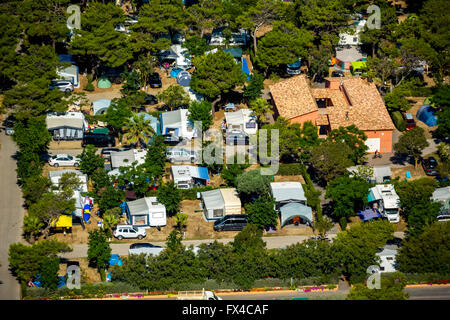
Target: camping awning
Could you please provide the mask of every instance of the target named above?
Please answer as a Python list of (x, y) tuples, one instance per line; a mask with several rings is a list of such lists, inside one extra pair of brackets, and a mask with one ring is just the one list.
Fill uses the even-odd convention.
[(302, 204), (298, 203), (289, 203), (285, 205), (284, 205), (280, 208), (281, 218), (281, 226), (283, 226), (291, 219), (297, 216), (298, 216), (306, 220), (310, 223), (312, 224), (313, 221), (312, 210), (311, 208)]
[(214, 190), (208, 191), (200, 193), (203, 200), (204, 205), (207, 210), (222, 209), (225, 207), (225, 204), (220, 191), (221, 190), (218, 189)]
[(111, 166), (114, 168), (124, 167), (131, 166), (131, 165), (135, 160), (134, 150), (129, 150), (125, 151), (110, 152), (111, 162)]
[(190, 169), (190, 173), (192, 178), (195, 178), (205, 180), (210, 180), (208, 170), (206, 167), (197, 167), (191, 166)]
[(130, 215), (144, 215), (149, 213), (149, 208), (145, 199), (146, 198), (143, 198), (133, 201), (126, 202)]
[(379, 212), (378, 210), (366, 209), (368, 210), (361, 211), (357, 214), (359, 215), (362, 221), (368, 221), (377, 218), (381, 218), (382, 216)]

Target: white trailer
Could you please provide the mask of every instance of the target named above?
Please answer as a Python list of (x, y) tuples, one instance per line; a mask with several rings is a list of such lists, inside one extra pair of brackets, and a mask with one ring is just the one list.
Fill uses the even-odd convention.
[(399, 215), (400, 207), (400, 199), (395, 190), (394, 186), (390, 184), (384, 184), (382, 185), (377, 185), (369, 190), (368, 200), (372, 207), (378, 209), (383, 216), (388, 219), (389, 222), (394, 223), (398, 223), (400, 220), (400, 213)]
[(179, 291), (177, 296), (177, 300), (221, 300), (223, 299), (215, 295), (213, 291), (208, 291), (203, 288), (201, 291)]

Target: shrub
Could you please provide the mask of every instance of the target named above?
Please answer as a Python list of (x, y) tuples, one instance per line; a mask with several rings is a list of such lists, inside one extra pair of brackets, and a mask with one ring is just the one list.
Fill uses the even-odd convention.
[(86, 91), (90, 91), (91, 92), (95, 90), (95, 88), (93, 84), (92, 77), (92, 75), (89, 75), (88, 78), (88, 82), (84, 88), (82, 88)]
[(340, 225), (342, 230), (345, 230), (347, 226), (347, 219), (346, 217), (342, 217), (339, 219), (339, 223)]
[(393, 121), (396, 127), (399, 131), (405, 131), (406, 129), (406, 123), (400, 111), (396, 111), (391, 114), (391, 116)]

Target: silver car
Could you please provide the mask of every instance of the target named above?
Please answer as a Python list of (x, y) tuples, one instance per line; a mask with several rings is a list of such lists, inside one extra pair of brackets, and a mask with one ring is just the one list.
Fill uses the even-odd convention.
[(52, 80), (50, 85), (50, 89), (57, 89), (63, 92), (69, 93), (73, 91), (74, 89), (74, 87), (71, 81), (67, 80)]
[(197, 159), (197, 155), (195, 151), (191, 151), (183, 148), (168, 148), (166, 152), (166, 156), (168, 160), (172, 163), (177, 162), (189, 162), (194, 163)]

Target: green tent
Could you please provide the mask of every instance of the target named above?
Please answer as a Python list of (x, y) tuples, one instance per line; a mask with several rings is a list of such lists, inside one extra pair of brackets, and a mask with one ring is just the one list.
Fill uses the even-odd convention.
[(98, 80), (97, 85), (98, 88), (109, 88), (111, 87), (111, 83), (108, 78), (104, 77), (100, 77)]

